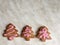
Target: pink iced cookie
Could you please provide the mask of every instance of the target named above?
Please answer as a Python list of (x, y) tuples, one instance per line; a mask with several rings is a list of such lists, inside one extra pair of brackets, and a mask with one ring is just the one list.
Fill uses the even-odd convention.
[(3, 34), (3, 36), (8, 38), (9, 40), (13, 40), (15, 38), (13, 37), (18, 37), (20, 35), (16, 32), (18, 32), (18, 30), (16, 30), (14, 25), (10, 23), (11, 24), (8, 24)]
[(41, 38), (41, 41), (46, 41), (46, 39), (51, 39), (51, 37), (49, 35), (48, 28), (44, 26), (41, 26), (39, 29), (37, 36), (40, 40)]
[(21, 32), (22, 35), (21, 36), (25, 38), (27, 41), (31, 39), (29, 38), (32, 38), (33, 34), (32, 36), (33, 33), (32, 28), (30, 26), (26, 25), (23, 29), (22, 34)]

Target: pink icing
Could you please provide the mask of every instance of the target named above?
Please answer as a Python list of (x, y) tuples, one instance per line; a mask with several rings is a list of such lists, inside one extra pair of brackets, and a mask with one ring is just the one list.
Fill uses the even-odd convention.
[(4, 36), (7, 36), (7, 34), (4, 34)]
[(43, 36), (44, 39), (49, 37), (47, 31), (43, 29), (43, 30), (38, 33), (43, 34), (39, 36), (41, 37), (38, 38), (42, 38)]
[(16, 37), (18, 35), (16, 34), (13, 36)]
[(31, 33), (31, 29), (30, 31), (29, 27), (26, 27), (25, 32), (23, 32), (24, 36), (27, 37), (32, 36), (28, 33)]
[(13, 40), (14, 38), (14, 36), (12, 36), (8, 38), (10, 39), (8, 40)]
[(24, 34), (25, 37), (29, 37), (32, 36), (28, 33)]
[(25, 30), (27, 33), (31, 33), (31, 31), (27, 26)]

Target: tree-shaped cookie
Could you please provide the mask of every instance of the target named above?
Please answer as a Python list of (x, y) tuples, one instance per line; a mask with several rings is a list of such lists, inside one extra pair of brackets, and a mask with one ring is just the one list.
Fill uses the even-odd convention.
[(29, 41), (31, 39), (29, 38), (34, 38), (34, 32), (32, 31), (32, 27), (31, 27), (28, 25), (26, 25), (23, 29), (21, 33), (21, 35), (24, 39), (25, 37), (25, 40)]
[(15, 38), (13, 37), (18, 37), (20, 35), (16, 32), (18, 32), (18, 30), (16, 30), (14, 25), (10, 23), (11, 24), (9, 24), (6, 26), (6, 30), (4, 31), (3, 36), (8, 38), (8, 40), (13, 40)]
[(37, 35), (37, 39), (38, 38), (42, 41), (44, 41), (45, 42), (47, 38), (48, 40), (51, 39), (50, 34), (50, 32), (48, 32), (48, 28), (46, 26), (42, 26), (38, 29), (37, 33), (36, 37)]

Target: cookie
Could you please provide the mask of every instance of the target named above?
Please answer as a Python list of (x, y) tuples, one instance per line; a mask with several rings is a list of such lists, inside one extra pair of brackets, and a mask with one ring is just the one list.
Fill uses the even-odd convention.
[(46, 40), (50, 40), (51, 39), (50, 34), (50, 32), (48, 32), (48, 28), (46, 26), (42, 26), (38, 29), (36, 37), (40, 39), (41, 41), (45, 42)]
[(29, 25), (25, 25), (27, 26), (24, 26), (22, 31), (21, 34), (21, 38), (22, 36), (25, 40), (29, 41), (31, 39), (29, 38), (34, 38), (34, 32), (32, 31), (32, 27), (29, 26)]
[(18, 37), (19, 35), (17, 32), (19, 31), (15, 29), (16, 27), (11, 23), (7, 25), (5, 30), (4, 31), (3, 36), (8, 38), (8, 40), (13, 40), (15, 38), (13, 37)]

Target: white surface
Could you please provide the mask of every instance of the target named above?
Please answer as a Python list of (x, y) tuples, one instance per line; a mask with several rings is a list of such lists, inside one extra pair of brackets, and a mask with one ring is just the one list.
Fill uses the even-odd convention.
[[(0, 45), (60, 45), (59, 43), (60, 41), (60, 0), (0, 0)], [(8, 23), (13, 23), (16, 27), (18, 30), (20, 35), (21, 30), (23, 27), (24, 26), (27, 24), (31, 26), (32, 26), (34, 33), (37, 31), (38, 27), (41, 27), (39, 26), (44, 25), (48, 27), (50, 32), (51, 32), (52, 40), (48, 40), (45, 42), (38, 41), (40, 40), (36, 38), (29, 40), (31, 41), (26, 41), (22, 38), (21, 37), (15, 38), (15, 39), (11, 41), (7, 40), (7, 38), (3, 37), (2, 34), (5, 28)]]

